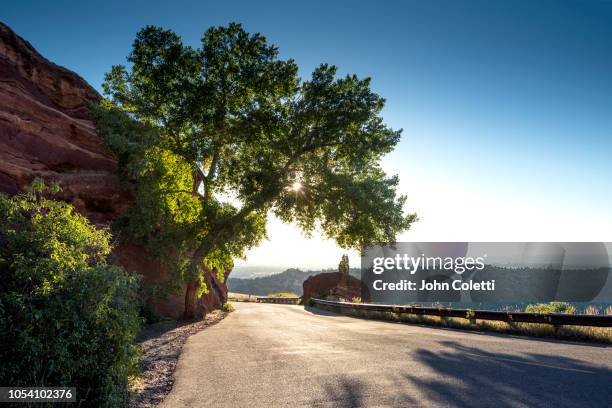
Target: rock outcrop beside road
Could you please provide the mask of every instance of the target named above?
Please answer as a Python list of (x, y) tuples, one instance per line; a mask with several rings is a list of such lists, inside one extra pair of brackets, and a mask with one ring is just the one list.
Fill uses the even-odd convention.
[[(98, 225), (108, 226), (133, 204), (133, 195), (121, 185), (117, 172), (118, 166), (117, 160), (105, 149), (94, 124), (88, 115), (90, 105), (99, 101), (101, 97), (96, 90), (77, 74), (48, 60), (36, 51), (32, 45), (20, 37), (7, 26), (0, 22), (0, 192), (14, 194), (24, 189), (36, 178), (42, 178), (47, 182), (57, 182), (63, 191), (56, 197), (73, 205), (77, 211)], [(114, 254), (119, 263), (128, 270), (142, 275), (145, 285), (162, 285), (170, 279), (169, 271), (140, 244), (121, 242), (115, 249)], [(211, 275), (207, 280), (210, 293), (199, 300), (205, 310), (221, 307), (227, 298), (227, 286)], [(154, 301), (154, 306), (163, 317), (176, 318), (182, 316), (184, 305), (183, 293), (179, 292), (163, 300)]]
[(323, 273), (312, 276), (305, 280), (303, 284), (303, 299), (305, 304), (311, 297), (320, 298), (340, 299), (350, 301), (356, 298), (362, 298), (362, 289), (367, 290), (360, 280), (348, 274), (344, 274), (337, 272), (331, 272), (329, 273)]
[(71, 203), (80, 212), (96, 223), (107, 223), (119, 216), (131, 204), (130, 195), (121, 188), (117, 174), (117, 162), (105, 151), (94, 125), (87, 115), (89, 105), (99, 100), (100, 96), (88, 83), (76, 74), (45, 59), (27, 42), (15, 34), (9, 27), (0, 22), (0, 191), (15, 193), (28, 185), (37, 177), (58, 182), (63, 189), (60, 198)]

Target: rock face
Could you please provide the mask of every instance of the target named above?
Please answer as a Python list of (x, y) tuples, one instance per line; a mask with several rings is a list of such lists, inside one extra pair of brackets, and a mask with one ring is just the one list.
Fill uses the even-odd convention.
[[(121, 187), (117, 174), (117, 161), (105, 150), (93, 122), (87, 117), (90, 104), (100, 100), (100, 96), (88, 83), (76, 74), (45, 59), (34, 48), (5, 25), (0, 22), (0, 192), (14, 194), (30, 184), (37, 176), (49, 181), (59, 182), (63, 192), (57, 197), (72, 204), (76, 210), (98, 225), (108, 225), (133, 204), (132, 195)], [(113, 251), (120, 264), (128, 270), (141, 274), (145, 285), (162, 284), (169, 279), (169, 273), (140, 244), (122, 243)], [(227, 287), (211, 276), (210, 294), (200, 301), (209, 309), (220, 306), (227, 300)], [(167, 317), (177, 317), (182, 314), (184, 306), (183, 294), (179, 294), (155, 305), (161, 315)]]
[[(303, 297), (304, 305), (311, 297), (327, 299), (352, 301), (354, 297), (361, 298), (363, 293), (367, 293), (367, 289), (363, 283), (358, 279), (350, 275), (337, 272), (323, 273), (312, 276), (305, 280), (303, 284)], [(363, 300), (367, 301), (370, 296), (365, 296)]]
[(211, 270), (207, 269), (204, 274), (204, 284), (206, 285), (205, 292), (202, 296), (198, 297), (198, 294), (201, 289), (201, 284), (197, 279), (190, 282), (186, 287), (185, 303), (189, 298), (189, 301), (194, 307), (190, 310), (188, 318), (201, 318), (207, 313), (222, 306), (228, 299), (227, 279), (231, 269), (227, 268), (222, 274), (218, 274), (216, 269)]
[(210, 293), (199, 298), (199, 305), (205, 313), (209, 312), (220, 307), (227, 302), (228, 296), (228, 289), (226, 283), (231, 270), (230, 268), (224, 271), (223, 282), (219, 280), (215, 271), (210, 271), (205, 274), (205, 282)]
[(61, 198), (73, 204), (77, 210), (96, 223), (106, 223), (114, 219), (130, 205), (129, 195), (121, 189), (116, 173), (118, 163), (105, 152), (93, 124), (87, 117), (88, 105), (100, 99), (100, 95), (78, 75), (43, 58), (30, 44), (19, 37), (6, 26), (0, 23), (0, 190), (10, 193), (16, 192), (28, 185), (37, 177), (59, 182), (63, 190)]

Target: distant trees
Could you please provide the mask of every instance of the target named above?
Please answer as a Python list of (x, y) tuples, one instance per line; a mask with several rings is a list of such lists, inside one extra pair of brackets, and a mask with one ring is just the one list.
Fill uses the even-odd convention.
[(343, 273), (341, 274), (348, 275), (349, 273), (349, 259), (347, 254), (343, 254), (341, 258), (341, 260), (338, 266), (338, 272)]
[(264, 237), (267, 215), (271, 212), (283, 221), (296, 224), (309, 234), (317, 228), (343, 248), (360, 248), (374, 242), (391, 242), (417, 218), (403, 212), (405, 197), (395, 194), (399, 178), (386, 176), (379, 163), (382, 156), (391, 151), (400, 139), (400, 132), (387, 127), (380, 116), (385, 100), (370, 90), (370, 78), (361, 79), (354, 75), (338, 78), (336, 66), (323, 64), (316, 68), (308, 80), (299, 79), (295, 61), (278, 59), (278, 50), (260, 34), (249, 34), (238, 24), (233, 23), (225, 27), (212, 27), (203, 34), (200, 49), (185, 45), (173, 31), (151, 26), (144, 27), (137, 35), (128, 59), (130, 67), (114, 66), (107, 75), (104, 87), (108, 100), (104, 102), (106, 113), (97, 112), (99, 128), (120, 159), (125, 179), (137, 184), (137, 205), (122, 222), (125, 229), (145, 240), (173, 250), (179, 275), (188, 282), (185, 298), (185, 316), (195, 316), (197, 294), (204, 290), (202, 275), (211, 270), (221, 270)]

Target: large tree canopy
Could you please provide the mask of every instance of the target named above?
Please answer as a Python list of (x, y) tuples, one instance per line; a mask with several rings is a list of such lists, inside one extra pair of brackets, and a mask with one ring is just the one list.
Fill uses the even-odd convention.
[[(111, 105), (139, 125), (125, 123), (105, 132), (130, 148), (116, 149), (126, 168), (134, 156), (156, 158), (139, 167), (139, 184), (155, 184), (141, 190), (141, 206), (163, 203), (163, 211), (148, 221), (152, 230), (166, 224), (189, 237), (185, 250), (190, 256), (192, 278), (196, 277), (202, 262), (212, 265), (241, 255), (245, 249), (258, 243), (265, 234), (265, 219), (270, 211), (285, 222), (295, 223), (308, 234), (317, 229), (344, 248), (360, 248), (373, 242), (393, 242), (397, 233), (408, 228), (416, 215), (403, 213), (404, 197), (395, 195), (399, 178), (386, 176), (379, 164), (381, 157), (392, 150), (399, 140), (401, 133), (386, 126), (380, 116), (385, 100), (370, 90), (370, 78), (360, 79), (354, 75), (338, 78), (335, 66), (323, 64), (314, 70), (310, 79), (303, 81), (298, 77), (298, 68), (294, 61), (279, 59), (277, 48), (268, 44), (262, 35), (246, 33), (239, 24), (211, 28), (203, 35), (201, 48), (195, 49), (185, 45), (174, 31), (148, 26), (138, 33), (128, 60), (130, 67), (114, 66), (106, 78), (104, 89)], [(140, 220), (139, 225), (147, 225), (147, 220)]]

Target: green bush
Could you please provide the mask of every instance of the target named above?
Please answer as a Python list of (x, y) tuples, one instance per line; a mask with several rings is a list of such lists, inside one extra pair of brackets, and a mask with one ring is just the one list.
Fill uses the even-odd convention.
[(232, 312), (234, 309), (233, 305), (230, 303), (224, 303), (222, 307), (222, 310), (225, 312)]
[(547, 304), (536, 304), (528, 305), (525, 310), (526, 312), (535, 313), (555, 313), (576, 314), (576, 307), (568, 303), (560, 302), (551, 302)]
[(108, 232), (96, 229), (83, 217), (75, 213), (70, 205), (44, 198), (51, 191), (38, 181), (30, 191), (9, 198), (0, 194), (0, 289), (0, 384), (14, 386), (77, 386), (77, 399), (85, 399), (86, 406), (126, 406), (128, 375), (136, 369), (138, 353), (133, 340), (139, 328), (140, 320), (138, 316), (138, 280), (118, 267), (107, 264), (105, 260), (111, 249)]

